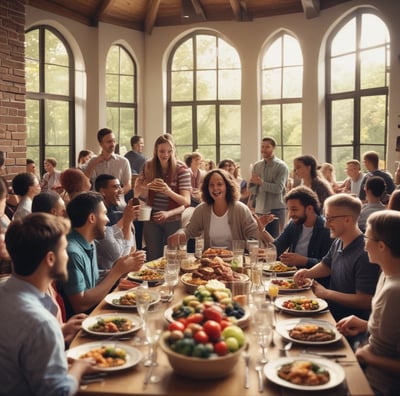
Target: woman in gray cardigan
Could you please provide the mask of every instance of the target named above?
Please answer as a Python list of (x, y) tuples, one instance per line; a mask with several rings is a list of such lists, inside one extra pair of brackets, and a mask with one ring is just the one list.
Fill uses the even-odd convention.
[(204, 249), (211, 247), (224, 247), (230, 249), (232, 248), (232, 240), (240, 240), (257, 239), (261, 236), (256, 222), (249, 208), (244, 204), (239, 201), (239, 192), (236, 183), (228, 173), (222, 169), (213, 169), (205, 177), (201, 187), (202, 201), (194, 210), (190, 220), (186, 227), (182, 228), (168, 238), (169, 245), (177, 245), (180, 239), (181, 244), (184, 238), (189, 239), (203, 235), (204, 239)]

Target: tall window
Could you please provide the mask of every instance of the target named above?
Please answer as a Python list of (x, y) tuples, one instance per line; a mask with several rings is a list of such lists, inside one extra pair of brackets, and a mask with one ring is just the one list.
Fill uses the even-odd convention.
[(262, 61), (262, 94), (261, 107), (263, 136), (271, 136), (275, 138), (277, 142), (276, 154), (281, 158), (290, 166), (293, 162), (293, 158), (301, 154), (302, 138), (302, 92), (303, 70), (303, 59), (300, 47), (298, 41), (290, 35), (282, 32), (266, 49)]
[(390, 40), (387, 28), (381, 19), (372, 13), (359, 10), (352, 14), (338, 26), (329, 39), (327, 49), (327, 82), (326, 86), (327, 126), (327, 159), (335, 165), (338, 178), (344, 179), (345, 161), (353, 158), (360, 159), (364, 151), (373, 150), (377, 152), (382, 160), (381, 166), (385, 168), (387, 127)]
[(137, 80), (136, 65), (133, 59), (127, 51), (121, 45), (113, 45), (108, 52), (106, 63), (106, 90), (107, 126), (112, 129), (116, 137), (117, 142), (119, 145), (121, 154), (130, 149), (130, 138), (137, 133), (137, 111), (136, 92)]
[(26, 103), (27, 117), (27, 157), (32, 159), (39, 164), (43, 173), (43, 162), (46, 157), (55, 157), (58, 163), (57, 168), (64, 169), (75, 165), (74, 77), (74, 60), (68, 44), (58, 32), (49, 26), (40, 26), (27, 31), (25, 36), (26, 42), (26, 79), (27, 99)]
[(241, 66), (239, 57), (236, 50), (219, 36), (213, 33), (198, 31), (184, 38), (176, 44), (171, 53), (168, 63), (168, 97), (167, 126), (168, 130), (174, 137), (177, 144), (178, 157), (182, 158), (184, 154), (197, 149), (207, 158), (217, 161), (228, 157), (236, 161), (240, 161), (241, 117), (240, 111), (241, 85)]

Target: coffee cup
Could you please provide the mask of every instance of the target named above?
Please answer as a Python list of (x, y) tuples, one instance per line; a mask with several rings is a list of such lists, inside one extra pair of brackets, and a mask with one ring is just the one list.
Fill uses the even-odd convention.
[(138, 220), (141, 221), (149, 221), (151, 216), (152, 207), (144, 205), (140, 207), (139, 211), (139, 215)]

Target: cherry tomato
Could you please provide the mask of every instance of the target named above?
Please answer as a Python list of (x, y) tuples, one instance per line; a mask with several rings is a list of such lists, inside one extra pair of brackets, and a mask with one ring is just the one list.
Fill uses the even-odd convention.
[(225, 341), (220, 341), (214, 344), (214, 351), (217, 355), (222, 356), (227, 354), (229, 350), (227, 345)]
[(219, 307), (213, 306), (212, 306), (205, 308), (203, 311), (204, 318), (207, 320), (213, 320), (219, 323), (220, 323), (223, 317), (223, 313), (221, 309)]
[(182, 317), (182, 318), (177, 319), (178, 322), (181, 322), (186, 328), (186, 321), (187, 319)]
[(221, 319), (220, 325), (222, 330), (224, 330), (226, 327), (231, 325), (233, 323), (230, 320), (224, 319), (222, 321)]
[(209, 340), (209, 336), (207, 334), (204, 330), (200, 330), (195, 333), (193, 338), (194, 338), (195, 341), (202, 344), (206, 344)]
[(187, 327), (189, 323), (201, 323), (203, 321), (204, 317), (202, 313), (196, 313), (192, 314), (186, 318), (186, 325)]
[(169, 331), (178, 330), (183, 332), (185, 328), (185, 325), (179, 321), (174, 321), (169, 324), (168, 329)]
[(206, 333), (211, 341), (217, 341), (221, 336), (221, 327), (219, 323), (215, 321), (211, 320), (209, 320), (204, 323), (203, 328), (203, 329)]

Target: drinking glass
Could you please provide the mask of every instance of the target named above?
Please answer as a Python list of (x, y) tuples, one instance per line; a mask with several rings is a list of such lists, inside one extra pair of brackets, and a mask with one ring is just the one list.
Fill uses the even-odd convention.
[(160, 294), (162, 302), (169, 302), (173, 300), (175, 286), (177, 285), (179, 278), (179, 264), (167, 264), (164, 274), (164, 279), (165, 283), (160, 287)]
[[(152, 294), (150, 293), (146, 283), (144, 286), (143, 284), (135, 289), (136, 301), (136, 308), (140, 317), (144, 324), (144, 316), (147, 310), (148, 310), (152, 300)], [(146, 343), (138, 336), (136, 336), (134, 340), (135, 345), (143, 345)]]
[(268, 361), (267, 354), (268, 346), (270, 343), (270, 339), (272, 335), (273, 329), (273, 316), (268, 303), (264, 302), (260, 306), (256, 307), (252, 320), (253, 320), (253, 326), (254, 330), (253, 332), (257, 342), (261, 349), (261, 358), (259, 361), (262, 363), (267, 363)]
[[(163, 330), (164, 323), (162, 311), (157, 303), (156, 305), (146, 311), (144, 317), (144, 326), (146, 338), (149, 346), (150, 366), (157, 366), (157, 349), (159, 340)], [(156, 383), (160, 381), (160, 377), (156, 375), (152, 375), (150, 378), (150, 383)]]
[(265, 250), (266, 262), (271, 265), (272, 264), (277, 260), (277, 252), (275, 244), (271, 243), (267, 243)]
[(202, 237), (196, 237), (195, 240), (195, 257), (199, 259), (201, 258), (204, 250), (204, 238)]

